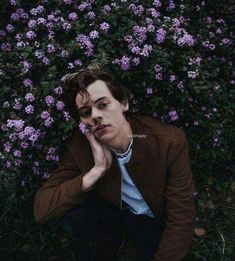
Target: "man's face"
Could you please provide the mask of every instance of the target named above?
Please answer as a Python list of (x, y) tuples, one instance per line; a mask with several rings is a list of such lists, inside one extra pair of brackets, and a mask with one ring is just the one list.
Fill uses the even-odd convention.
[[(91, 84), (86, 88), (90, 96), (89, 102), (79, 94), (77, 94), (76, 99), (76, 103), (78, 110), (79, 115), (81, 122), (85, 123), (92, 127), (92, 131), (97, 139), (107, 144), (114, 138), (121, 134), (122, 127), (126, 122), (125, 115), (124, 117), (123, 112), (128, 110), (128, 103), (124, 105), (114, 98), (108, 88), (105, 82), (101, 80), (97, 80)], [(101, 131), (95, 132), (94, 131), (97, 126), (102, 124), (109, 125)]]

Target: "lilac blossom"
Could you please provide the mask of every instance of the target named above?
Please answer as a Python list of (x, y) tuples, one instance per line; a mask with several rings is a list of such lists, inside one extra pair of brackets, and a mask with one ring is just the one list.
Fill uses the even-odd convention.
[(36, 20), (30, 20), (28, 23), (28, 28), (32, 29), (36, 27), (37, 25), (37, 24)]
[(31, 81), (28, 77), (27, 79), (24, 79), (23, 83), (25, 87), (32, 87), (33, 85), (32, 79)]
[(13, 153), (14, 156), (17, 157), (21, 157), (21, 155), (22, 155), (20, 150), (14, 150)]
[(34, 112), (34, 107), (31, 105), (27, 105), (25, 108), (25, 112), (28, 114), (33, 114)]
[(139, 64), (140, 64), (140, 58), (138, 57), (136, 57), (132, 59), (133, 64), (136, 66)]
[(30, 69), (32, 67), (31, 63), (30, 63), (27, 61), (23, 61), (22, 64), (23, 64), (23, 68), (22, 69), (23, 73), (27, 73)]
[(99, 38), (99, 32), (95, 30), (94, 30), (90, 32), (89, 37), (92, 39)]
[(37, 23), (38, 25), (43, 24), (41, 25), (46, 25), (46, 19), (42, 17), (41, 17), (37, 19)]
[(69, 14), (69, 19), (73, 21), (77, 20), (78, 18), (78, 17), (77, 13), (73, 12)]
[(47, 111), (43, 111), (40, 116), (41, 116), (41, 118), (45, 120), (46, 119), (50, 116), (50, 113)]
[(61, 95), (63, 92), (63, 90), (61, 86), (59, 86), (55, 88), (54, 91), (57, 95)]
[(65, 31), (67, 31), (71, 30), (72, 27), (70, 23), (63, 23), (62, 26)]
[(163, 43), (165, 40), (166, 35), (166, 31), (162, 28), (160, 28), (159, 30), (158, 28), (156, 35), (156, 39), (157, 43)]
[(26, 37), (31, 40), (32, 39), (36, 37), (37, 36), (35, 32), (31, 30), (32, 31), (29, 31), (26, 33)]
[(175, 75), (171, 75), (170, 78), (170, 80), (168, 81), (172, 82), (176, 80), (176, 76)]
[(184, 90), (184, 86), (182, 81), (180, 81), (177, 85), (177, 87), (183, 94)]
[(63, 110), (65, 106), (65, 104), (61, 101), (57, 101), (56, 106), (57, 110)]
[(1, 49), (4, 51), (11, 51), (11, 44), (9, 43), (2, 43), (1, 45)]
[(49, 65), (50, 64), (50, 60), (46, 57), (43, 57), (42, 61), (45, 65)]
[(33, 94), (31, 93), (27, 93), (25, 96), (25, 100), (29, 102), (31, 102), (35, 101), (35, 98)]
[(55, 52), (55, 48), (54, 45), (50, 44), (48, 44), (47, 47), (47, 52), (50, 53)]
[(76, 59), (74, 62), (74, 65), (79, 66), (77, 65), (81, 66), (82, 65), (82, 61), (80, 59)]
[(100, 24), (100, 29), (106, 32), (107, 32), (110, 27), (110, 25), (108, 23), (104, 22)]
[(15, 28), (12, 24), (8, 24), (6, 27), (6, 30), (11, 33), (12, 32), (14, 32)]
[(91, 11), (87, 13), (87, 17), (92, 20), (94, 20), (96, 16), (94, 12), (92, 11)]
[(54, 104), (54, 98), (51, 96), (49, 95), (45, 97), (45, 103), (48, 105), (46, 106), (50, 106)]
[(174, 109), (174, 111), (170, 111), (168, 114), (171, 120), (174, 121), (175, 121), (179, 118), (177, 113)]
[(139, 53), (145, 57), (148, 57), (152, 50), (153, 49), (151, 45), (145, 44), (143, 48), (141, 53)]
[(20, 146), (22, 147), (20, 148), (26, 149), (28, 147), (28, 143), (24, 141), (22, 142), (21, 142)]
[(15, 98), (15, 103), (13, 107), (13, 108), (17, 110), (21, 110), (22, 106), (23, 106), (18, 99)]
[(103, 10), (101, 11), (103, 11), (104, 15), (108, 15), (111, 11), (111, 7), (110, 6), (106, 4), (106, 5), (103, 6)]
[(191, 46), (194, 45), (194, 41), (193, 37), (189, 34), (187, 34), (187, 33), (182, 36), (184, 37), (179, 38), (177, 42), (180, 47), (185, 46), (183, 45), (187, 45)]
[(24, 121), (20, 119), (21, 120), (9, 120), (8, 118), (7, 123), (7, 127), (10, 128), (14, 128), (16, 132), (19, 132), (23, 129), (25, 121), (24, 123)]
[(130, 67), (130, 58), (124, 55), (121, 59), (120, 61), (121, 63), (121, 68), (124, 70), (128, 70)]
[(47, 127), (51, 127), (52, 123), (53, 125), (54, 119), (50, 116), (45, 120), (44, 125)]
[(10, 105), (9, 101), (5, 101), (3, 104), (4, 109), (5, 108), (9, 108), (10, 106)]

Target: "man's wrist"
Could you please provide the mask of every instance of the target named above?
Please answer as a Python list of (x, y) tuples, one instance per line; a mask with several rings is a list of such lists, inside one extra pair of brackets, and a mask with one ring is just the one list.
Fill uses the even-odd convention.
[(96, 184), (101, 177), (103, 176), (104, 170), (98, 167), (94, 166), (91, 170), (84, 175), (82, 179), (82, 190), (83, 192), (87, 192), (95, 188), (96, 186)]

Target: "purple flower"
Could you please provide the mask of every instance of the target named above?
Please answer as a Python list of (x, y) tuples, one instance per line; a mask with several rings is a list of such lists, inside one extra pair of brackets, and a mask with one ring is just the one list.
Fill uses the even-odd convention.
[(174, 121), (178, 119), (179, 118), (177, 113), (174, 109), (174, 111), (170, 111), (168, 114), (172, 121)]
[(17, 157), (21, 157), (21, 151), (19, 150), (14, 150), (13, 153), (14, 156)]
[(54, 104), (54, 98), (51, 96), (49, 95), (45, 97), (45, 101), (48, 107), (49, 106), (50, 106)]
[(36, 27), (37, 23), (36, 20), (30, 20), (28, 23), (28, 28), (32, 29)]
[(87, 17), (92, 20), (94, 20), (96, 16), (94, 12), (92, 11), (91, 11), (87, 13)]
[(67, 111), (63, 111), (63, 115), (66, 121), (70, 121), (71, 118), (68, 112)]
[(152, 94), (153, 92), (152, 88), (147, 88), (146, 93), (148, 94)]
[(188, 78), (190, 78), (194, 79), (199, 75), (198, 70), (194, 71), (188, 71)]
[(166, 31), (163, 29), (161, 28), (157, 30), (156, 39), (157, 43), (163, 43), (165, 39), (166, 35)]
[(184, 86), (182, 81), (180, 81), (177, 85), (177, 87), (183, 94), (184, 90)]
[(45, 120), (44, 125), (47, 127), (51, 127), (52, 123), (53, 125), (54, 119), (50, 116)]
[(37, 36), (35, 32), (31, 30), (32, 31), (28, 31), (26, 34), (26, 36), (28, 39), (32, 39), (36, 37)]
[(25, 107), (25, 112), (28, 114), (33, 114), (34, 112), (34, 107), (31, 105), (29, 105)]
[(63, 0), (64, 3), (68, 5), (71, 5), (72, 4), (72, 0)]
[(23, 83), (25, 87), (32, 87), (33, 85), (32, 81), (28, 78), (26, 79), (24, 79)]
[(48, 44), (47, 47), (48, 54), (49, 53), (55, 52), (55, 48), (54, 45), (50, 44)]
[(45, 56), (42, 60), (42, 61), (45, 65), (49, 65), (50, 64), (50, 60), (46, 57)]
[(22, 106), (22, 105), (18, 99), (15, 99), (15, 103), (13, 107), (13, 108), (17, 110), (21, 110)]
[(131, 35), (127, 35), (124, 37), (124, 41), (129, 42), (127, 43), (131, 43), (133, 41), (133, 37)]
[(27, 73), (30, 69), (32, 66), (29, 62), (25, 61), (22, 62), (23, 66), (23, 69), (22, 69), (24, 73)]
[(83, 134), (88, 133), (89, 133), (89, 129), (87, 125), (85, 123), (81, 122), (79, 124), (79, 128), (80, 130)]
[(89, 37), (92, 39), (99, 38), (99, 35), (98, 31), (94, 30), (90, 32)]
[(179, 38), (177, 42), (180, 47), (184, 46), (185, 45), (193, 46), (192, 45), (194, 44), (194, 40), (192, 36), (191, 35), (186, 33), (186, 34), (183, 35), (183, 37)]
[(132, 61), (136, 67), (139, 63), (140, 65), (140, 58), (138, 57), (136, 57), (132, 59)]
[(21, 141), (21, 147), (24, 148), (24, 149), (28, 147), (28, 143), (23, 141), (22, 143)]
[(16, 0), (10, 0), (10, 4), (14, 6), (16, 6), (17, 3)]
[(141, 48), (139, 46), (135, 46), (131, 48), (131, 52), (137, 54), (139, 54), (141, 52)]
[(105, 6), (104, 4), (103, 11), (104, 15), (106, 15), (110, 13), (111, 11), (111, 7), (110, 6), (106, 4)]
[(1, 45), (1, 49), (4, 51), (11, 51), (11, 44), (9, 43), (2, 43)]
[(16, 29), (15, 28), (12, 24), (8, 24), (6, 27), (6, 30), (11, 33), (12, 32)]
[(45, 18), (41, 17), (37, 19), (37, 24), (40, 25), (41, 24), (46, 25), (46, 21), (47, 22)]
[(223, 38), (222, 41), (223, 44), (226, 45), (230, 43), (230, 39), (227, 38)]
[(100, 25), (100, 29), (106, 32), (107, 32), (110, 27), (110, 25), (108, 23), (104, 22), (101, 24)]
[(56, 106), (57, 110), (63, 110), (65, 106), (65, 104), (61, 101), (57, 101)]
[(82, 65), (82, 61), (80, 59), (76, 59), (74, 62), (74, 65), (78, 66), (79, 64), (81, 66)]
[(0, 76), (5, 76), (5, 72), (4, 71), (0, 69)]
[(24, 123), (26, 123), (22, 120), (7, 120), (7, 127), (11, 128), (14, 127), (16, 132), (20, 132), (24, 126)]
[(25, 100), (31, 102), (33, 102), (35, 99), (34, 95), (31, 93), (27, 93), (25, 97)]
[(155, 72), (161, 72), (162, 71), (162, 67), (158, 64), (157, 63), (154, 67)]
[(69, 56), (69, 52), (65, 50), (63, 50), (60, 55), (61, 55), (61, 57), (65, 58)]
[(63, 92), (63, 90), (61, 86), (58, 86), (58, 87), (54, 89), (54, 91), (57, 95), (61, 95)]
[(77, 13), (73, 12), (69, 14), (69, 19), (73, 21), (77, 20), (78, 18), (78, 17)]
[(36, 50), (35, 52), (35, 56), (39, 59), (43, 58), (44, 56), (44, 52), (42, 51)]
[(62, 26), (65, 31), (69, 31), (72, 27), (71, 24), (67, 23), (63, 23)]
[(6, 100), (3, 104), (4, 109), (5, 108), (9, 108), (10, 107), (10, 103), (7, 101)]
[(130, 67), (130, 58), (125, 56), (126, 55), (124, 55), (121, 60), (121, 68), (124, 70), (128, 70)]
[(158, 0), (154, 0), (153, 5), (156, 7), (160, 7), (162, 5), (160, 1)]
[(171, 75), (170, 78), (170, 82), (171, 82), (175, 81), (176, 77), (175, 75)]
[(150, 53), (152, 50), (152, 46), (147, 44), (145, 44), (143, 49), (141, 53), (139, 53), (145, 57), (148, 57)]
[(43, 111), (40, 116), (41, 116), (41, 118), (45, 120), (46, 119), (50, 116), (50, 113), (47, 111)]

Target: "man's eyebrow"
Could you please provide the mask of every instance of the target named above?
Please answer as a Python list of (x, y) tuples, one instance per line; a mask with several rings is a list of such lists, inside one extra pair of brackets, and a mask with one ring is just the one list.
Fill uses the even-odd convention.
[[(99, 98), (93, 103), (96, 103), (103, 99), (108, 98), (107, 96), (104, 96)], [(78, 110), (78, 112), (82, 109), (88, 106), (87, 105), (80, 107)]]

